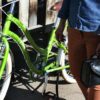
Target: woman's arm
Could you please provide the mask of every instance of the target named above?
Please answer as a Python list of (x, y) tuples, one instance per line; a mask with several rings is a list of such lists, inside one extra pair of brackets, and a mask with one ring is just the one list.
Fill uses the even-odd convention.
[(61, 33), (63, 33), (66, 21), (66, 18), (67, 20), (69, 15), (70, 1), (72, 0), (63, 0), (62, 6), (58, 14), (58, 16), (60, 19), (60, 21), (58, 27), (56, 31), (56, 39), (57, 37), (58, 41), (61, 41), (63, 38), (63, 34)]
[(60, 10), (59, 9), (58, 17), (62, 18), (63, 19), (67, 19), (69, 15), (70, 3), (71, 0), (63, 0), (62, 6)]
[(60, 19), (60, 21), (56, 31), (56, 37), (58, 41), (62, 41), (63, 39), (63, 31), (65, 26), (66, 20), (67, 19)]

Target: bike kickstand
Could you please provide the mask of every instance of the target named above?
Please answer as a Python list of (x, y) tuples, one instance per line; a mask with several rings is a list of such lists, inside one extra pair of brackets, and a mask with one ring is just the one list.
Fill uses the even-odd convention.
[(59, 98), (59, 89), (58, 91), (59, 87), (59, 80), (60, 72), (57, 72), (56, 85), (56, 99), (58, 100)]
[(45, 73), (45, 74), (44, 87), (43, 88), (42, 95), (44, 96), (49, 94), (53, 94), (55, 99), (55, 100), (59, 100), (59, 89), (58, 91), (59, 85), (59, 80), (60, 72), (57, 72), (56, 85), (55, 89), (56, 87), (56, 94), (55, 94), (51, 92), (47, 92), (46, 94), (46, 89), (48, 81), (48, 73)]
[(42, 90), (42, 95), (45, 95), (46, 89), (48, 82), (48, 73), (45, 73), (44, 83), (43, 92)]

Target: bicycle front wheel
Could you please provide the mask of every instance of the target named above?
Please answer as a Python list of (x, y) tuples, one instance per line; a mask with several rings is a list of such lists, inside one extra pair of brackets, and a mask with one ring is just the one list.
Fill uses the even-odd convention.
[[(9, 53), (7, 61), (6, 67), (1, 80), (0, 81), (0, 100), (4, 100), (5, 97), (9, 87), (11, 79), (12, 67), (12, 63), (11, 54)], [(0, 60), (0, 63), (2, 63), (2, 60)]]
[[(58, 52), (58, 56), (57, 60), (59, 61), (57, 61), (60, 66), (64, 66), (68, 65), (68, 54), (65, 54), (63, 49), (59, 49)], [(71, 73), (70, 68), (71, 67), (64, 69), (62, 71), (62, 75), (66, 82), (71, 83), (76, 83), (76, 81)], [(69, 64), (69, 66), (70, 66), (70, 65)]]

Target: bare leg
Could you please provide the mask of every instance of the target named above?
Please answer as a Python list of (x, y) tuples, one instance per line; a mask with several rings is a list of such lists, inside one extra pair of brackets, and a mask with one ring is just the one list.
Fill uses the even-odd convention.
[[(87, 57), (89, 58), (95, 54), (97, 46), (100, 42), (100, 36), (95, 35), (92, 33), (84, 33), (84, 36), (87, 50)], [(97, 86), (94, 86), (90, 88), (89, 87), (88, 95), (88, 99), (86, 100), (100, 100), (100, 85), (95, 85)]]
[(86, 48), (84, 42), (83, 35), (84, 34), (80, 33), (80, 31), (70, 28), (68, 30), (68, 41), (69, 55), (69, 62), (71, 66), (72, 75), (73, 74), (77, 82), (85, 97), (86, 99), (87, 95), (87, 89), (82, 83), (80, 79), (81, 67), (83, 62), (86, 57)]

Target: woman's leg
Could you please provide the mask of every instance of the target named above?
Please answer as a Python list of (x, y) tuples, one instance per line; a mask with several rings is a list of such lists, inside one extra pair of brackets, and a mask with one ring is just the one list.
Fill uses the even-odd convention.
[[(87, 50), (87, 57), (90, 58), (92, 57), (90, 56), (93, 56), (95, 54), (97, 46), (100, 42), (100, 36), (95, 35), (92, 33), (84, 33), (84, 36)], [(100, 100), (100, 85), (95, 85), (97, 86), (94, 86), (90, 88), (89, 87), (88, 95), (88, 99), (86, 100)]]
[(69, 56), (69, 62), (71, 66), (71, 68), (72, 74), (73, 74), (75, 78), (78, 83), (78, 84), (82, 91), (85, 97), (87, 97), (87, 88), (81, 83), (80, 76), (82, 63), (86, 57), (86, 48), (84, 42), (83, 33), (80, 32), (80, 31), (70, 28), (68, 28), (68, 42)]

